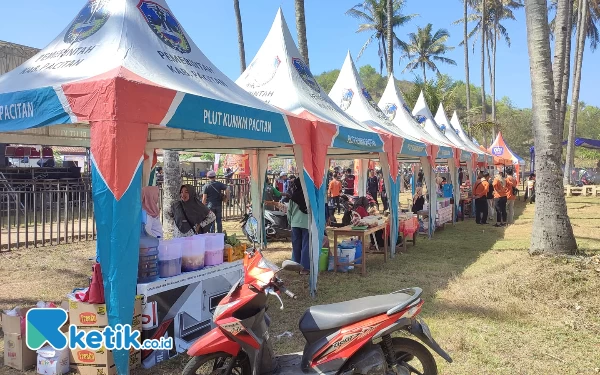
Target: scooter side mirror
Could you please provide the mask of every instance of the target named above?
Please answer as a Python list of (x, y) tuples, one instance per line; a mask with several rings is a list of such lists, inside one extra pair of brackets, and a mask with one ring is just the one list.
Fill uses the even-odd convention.
[(289, 260), (285, 260), (282, 264), (282, 270), (286, 270), (298, 272), (303, 270), (303, 269), (302, 265), (296, 262)]

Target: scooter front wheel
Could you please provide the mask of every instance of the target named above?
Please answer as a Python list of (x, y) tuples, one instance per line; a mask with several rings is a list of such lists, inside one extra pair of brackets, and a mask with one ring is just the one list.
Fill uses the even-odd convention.
[[(231, 367), (231, 371), (230, 374), (237, 375), (251, 375), (252, 371), (251, 372), (250, 364), (247, 358), (237, 359), (226, 353), (221, 352), (202, 356), (192, 357), (183, 370), (182, 375), (219, 375), (226, 374), (229, 367)], [(235, 364), (230, 362), (235, 360)]]
[(397, 363), (400, 368), (412, 375), (437, 375), (438, 373), (437, 366), (434, 358), (430, 351), (425, 346), (418, 342), (407, 338), (393, 338), (392, 341)]

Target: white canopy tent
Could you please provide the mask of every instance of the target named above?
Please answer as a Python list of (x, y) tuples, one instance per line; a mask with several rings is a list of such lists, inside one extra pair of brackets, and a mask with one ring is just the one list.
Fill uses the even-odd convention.
[(312, 166), (304, 165), (302, 177), (303, 186), (312, 185), (315, 189), (305, 191), (312, 208), (309, 213), (309, 221), (311, 237), (311, 281), (316, 284), (318, 273), (318, 255), (320, 251), (325, 228), (326, 184), (324, 180), (328, 161), (327, 155), (368, 157), (374, 153), (378, 154), (384, 150), (384, 140), (366, 125), (356, 121), (341, 110), (322, 89), (303, 60), (294, 42), (281, 10), (279, 10), (268, 34), (253, 60), (236, 82), (255, 97), (313, 122), (312, 152), (313, 162)]

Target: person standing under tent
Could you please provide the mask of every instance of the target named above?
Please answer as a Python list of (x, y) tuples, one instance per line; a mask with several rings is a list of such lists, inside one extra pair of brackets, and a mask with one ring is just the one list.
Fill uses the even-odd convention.
[[(389, 205), (387, 193), (383, 177), (381, 172), (379, 172), (379, 191), (381, 198), (383, 206), (384, 211), (386, 211), (389, 209)], [(400, 179), (403, 176), (399, 176)]]
[(212, 170), (206, 173), (210, 181), (203, 187), (203, 194), (202, 203), (206, 205), (214, 213), (216, 217), (215, 223), (211, 226), (210, 231), (212, 233), (216, 232), (223, 233), (222, 226), (223, 200), (223, 196), (227, 194), (228, 190), (228, 186), (221, 182), (216, 180), (216, 173)]
[(180, 189), (180, 201), (173, 202), (167, 214), (174, 222), (176, 227), (173, 234), (175, 238), (192, 236), (196, 234), (206, 233), (216, 219), (215, 214), (198, 199), (194, 187), (190, 185), (182, 185)]
[(338, 214), (341, 214), (341, 210), (342, 206), (341, 205), (340, 198), (342, 190), (342, 183), (336, 175), (329, 184), (328, 189), (328, 194), (329, 198), (333, 201), (333, 213), (337, 209)]
[(514, 224), (514, 204), (516, 200), (518, 191), (517, 187), (518, 185), (516, 178), (514, 176), (514, 172), (512, 168), (507, 168), (506, 174), (507, 174), (506, 181), (512, 186), (508, 189), (507, 200), (507, 224)]
[(295, 181), (296, 177), (294, 175), (291, 175), (287, 176), (287, 187), (285, 191), (283, 192), (281, 200), (282, 203), (289, 203), (290, 198), (292, 195), (295, 189)]
[(507, 201), (508, 191), (512, 189), (512, 185), (506, 180), (504, 172), (500, 172), (495, 178), (493, 183), (494, 193), (494, 197), (496, 200), (496, 222), (495, 226), (498, 227), (505, 226), (507, 221)]
[(480, 172), (478, 175), (478, 180), (473, 188), (473, 196), (475, 200), (476, 216), (476, 224), (480, 224), (484, 225), (487, 224), (488, 212), (488, 201), (487, 197), (489, 189), (489, 181), (485, 178), (485, 174)]
[(494, 218), (495, 214), (495, 207), (494, 192), (493, 181), (490, 176), (489, 172), (485, 171), (483, 175), (486, 180), (487, 180), (488, 184), (488, 191), (486, 196), (488, 205), (488, 217)]
[(348, 168), (345, 172), (343, 184), (344, 186), (344, 193), (347, 195), (354, 196), (354, 189), (355, 181), (356, 177), (352, 174), (352, 169)]
[(164, 237), (162, 225), (160, 219), (160, 212), (158, 204), (159, 202), (159, 196), (160, 192), (158, 186), (147, 186), (142, 189), (142, 220), (147, 234), (154, 237)]
[(294, 180), (295, 189), (293, 194), (290, 199), (290, 203), (287, 211), (288, 221), (292, 230), (292, 260), (303, 265), (303, 270), (299, 273), (306, 276), (310, 271), (310, 253), (309, 255), (310, 244), (308, 220), (308, 210), (300, 178)]
[(420, 186), (416, 188), (415, 194), (413, 198), (412, 210), (413, 214), (417, 214), (418, 212), (423, 210), (425, 202), (425, 198), (423, 194), (423, 188)]
[(377, 196), (378, 191), (379, 187), (379, 180), (377, 176), (375, 175), (375, 171), (371, 169), (370, 171), (369, 169), (369, 176), (367, 180), (367, 191), (371, 196), (376, 203), (377, 203), (377, 207), (379, 208), (379, 204)]

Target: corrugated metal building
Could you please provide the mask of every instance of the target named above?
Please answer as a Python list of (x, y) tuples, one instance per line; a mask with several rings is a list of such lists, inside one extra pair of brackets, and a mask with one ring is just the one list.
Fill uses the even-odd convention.
[(16, 68), (20, 65), (39, 52), (39, 49), (21, 45), (8, 42), (0, 40), (0, 75), (1, 75)]

